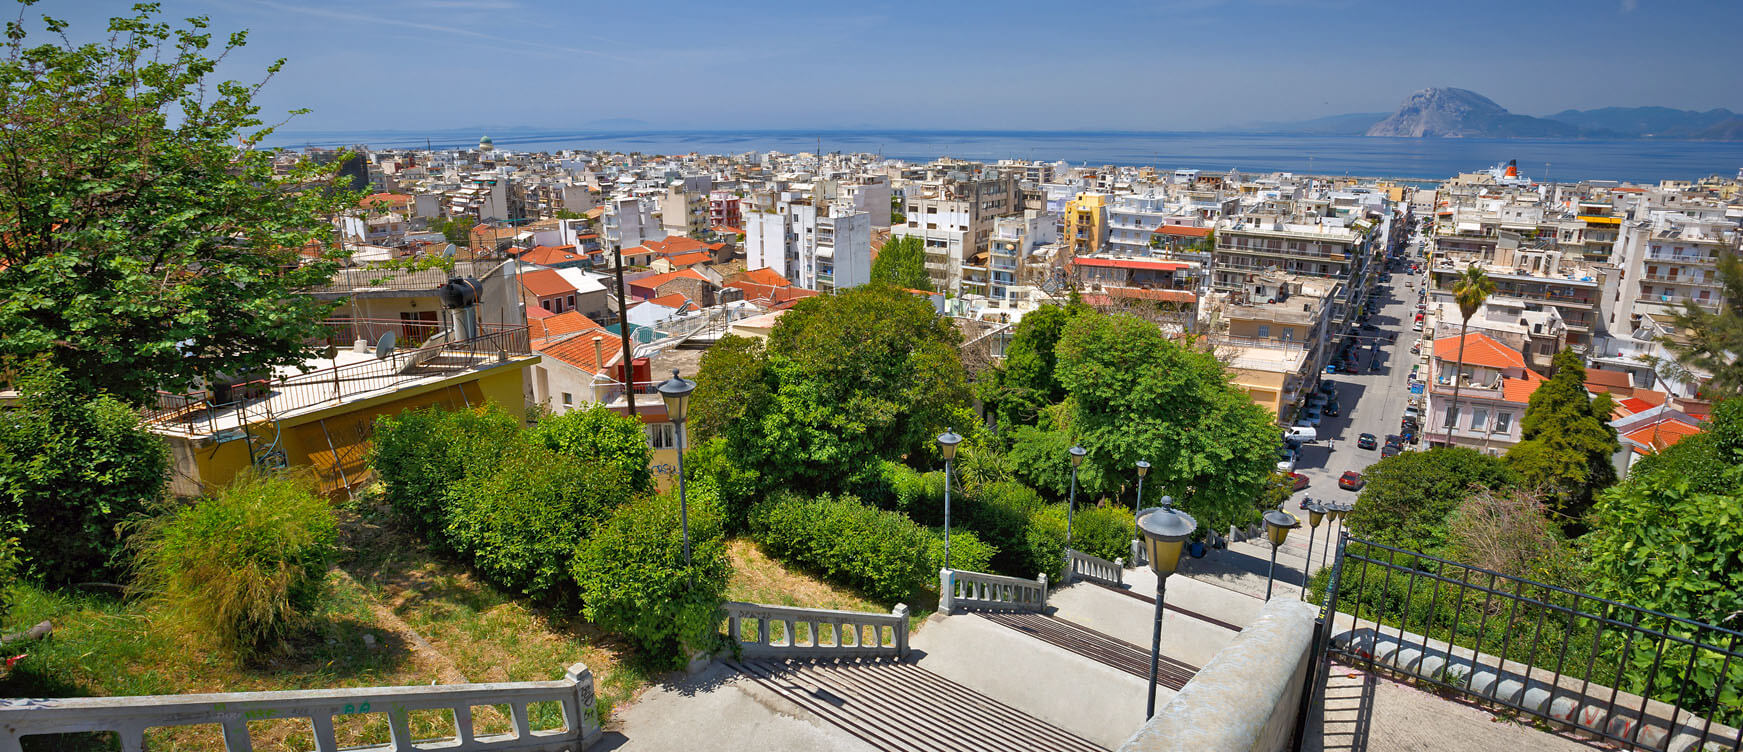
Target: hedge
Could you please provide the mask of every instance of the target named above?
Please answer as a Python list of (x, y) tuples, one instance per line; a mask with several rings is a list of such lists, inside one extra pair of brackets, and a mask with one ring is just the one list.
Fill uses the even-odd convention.
[(679, 502), (674, 491), (619, 507), (575, 551), (570, 572), (584, 599), (584, 615), (598, 627), (627, 636), (653, 656), (665, 658), (674, 666), (692, 651), (712, 648), (719, 622), (718, 615), (731, 569), (724, 544), (721, 508), (711, 491), (689, 490), (688, 518), (692, 549), (692, 567), (684, 568)]
[(633, 492), (646, 493), (653, 489), (650, 467), (653, 455), (641, 422), (637, 419), (622, 415), (603, 405), (595, 405), (587, 409), (571, 411), (560, 415), (545, 415), (528, 434), (530, 439), (564, 455), (586, 463), (603, 463), (616, 467), (629, 479)]
[[(1071, 519), (1072, 546), (1075, 550), (1112, 561), (1129, 556), (1130, 543), (1135, 533), (1134, 515), (1131, 510), (1116, 506), (1100, 507), (1079, 507)], [(1067, 526), (1067, 504), (1052, 504), (1033, 515), (1025, 537), (1034, 565), (1051, 576), (1063, 568)]]
[(749, 522), (753, 537), (775, 556), (819, 572), (832, 581), (857, 589), (873, 599), (891, 602), (902, 600), (937, 576), (931, 568), (930, 537), (926, 530), (901, 514), (867, 506), (851, 496), (831, 496), (805, 497), (789, 492), (778, 493), (752, 510)]
[(370, 463), (383, 485), (385, 498), (388, 504), (434, 545), (447, 546), (445, 497), (449, 488), (472, 474), (492, 474), (507, 450), (522, 442), (523, 430), (518, 419), (493, 403), (485, 408), (450, 412), (437, 407), (382, 416), (376, 419), (371, 444)]

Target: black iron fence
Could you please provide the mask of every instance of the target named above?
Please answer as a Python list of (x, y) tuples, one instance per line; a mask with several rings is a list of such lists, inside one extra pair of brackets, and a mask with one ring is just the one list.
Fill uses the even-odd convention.
[(1327, 656), (1350, 665), (1393, 672), (1470, 701), (1491, 705), (1633, 749), (1665, 750), (1740, 749), (1743, 737), (1735, 728), (1743, 719), (1743, 635), (1737, 631), (1432, 556), (1351, 537), (1340, 535), (1337, 556), (1325, 592), (1324, 641)]

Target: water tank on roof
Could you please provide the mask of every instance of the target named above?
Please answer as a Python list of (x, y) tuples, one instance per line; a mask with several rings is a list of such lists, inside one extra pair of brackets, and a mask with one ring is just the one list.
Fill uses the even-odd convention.
[(475, 278), (469, 277), (456, 277), (448, 280), (443, 286), (438, 289), (438, 294), (445, 308), (460, 308), (475, 305), (481, 300), (482, 287), (480, 282)]

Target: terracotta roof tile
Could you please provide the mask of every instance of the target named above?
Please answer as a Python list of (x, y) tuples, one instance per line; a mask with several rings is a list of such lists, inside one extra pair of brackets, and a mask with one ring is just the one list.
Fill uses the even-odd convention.
[(585, 260), (585, 256), (572, 245), (554, 247), (541, 245), (520, 253), (520, 259), (528, 263), (548, 266)]
[(731, 287), (735, 282), (744, 282), (777, 287), (784, 287), (792, 285), (790, 281), (770, 267), (763, 267), (738, 273), (729, 278), (726, 284)]
[(533, 338), (557, 337), (563, 335), (595, 329), (602, 329), (601, 325), (577, 311), (571, 310), (562, 313), (529, 321), (529, 335)]
[(1467, 365), (1498, 369), (1525, 368), (1525, 363), (1521, 353), (1478, 331), (1460, 338), (1435, 339), (1433, 352), (1435, 357), (1450, 364), (1459, 361), (1462, 347), (1462, 360)]
[(1625, 435), (1625, 437), (1636, 444), (1635, 451), (1641, 454), (1649, 454), (1647, 447), (1652, 447), (1656, 450), (1662, 450), (1677, 443), (1683, 438), (1703, 432), (1700, 428), (1669, 417), (1666, 417), (1654, 424), (1639, 428)]
[[(601, 330), (599, 335), (577, 334), (533, 342), (533, 348), (543, 355), (563, 362), (588, 372), (597, 374), (614, 363), (621, 352), (621, 339)], [(601, 364), (595, 350), (594, 336), (600, 336), (599, 350), (604, 356), (605, 363)]]
[(1530, 397), (1545, 380), (1542, 376), (1529, 369), (1525, 369), (1526, 376), (1522, 378), (1504, 378), (1502, 386), (1503, 401), (1522, 404), (1528, 403)]
[(521, 283), (523, 288), (537, 297), (546, 297), (569, 294), (577, 292), (577, 288), (562, 276), (558, 271), (550, 269), (541, 269), (521, 274)]

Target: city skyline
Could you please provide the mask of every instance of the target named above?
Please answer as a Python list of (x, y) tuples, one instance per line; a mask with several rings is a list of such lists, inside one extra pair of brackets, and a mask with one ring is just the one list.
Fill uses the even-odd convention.
[[(1437, 85), (1471, 89), (1522, 115), (1613, 106), (1743, 109), (1743, 98), (1727, 79), (1743, 58), (1724, 35), (1743, 18), (1743, 7), (1727, 3), (1478, 3), (1454, 15), (1434, 6), (1338, 0), (1185, 0), (1148, 6), (1097, 7), (1095, 16), (1063, 17), (1054, 6), (973, 3), (916, 9), (888, 4), (825, 10), (817, 4), (616, 6), (581, 8), (532, 0), (446, 0), (355, 5), (254, 0), (239, 3), (171, 2), (164, 7), (169, 16), (209, 15), (215, 32), (249, 29), (249, 45), (229, 59), (220, 72), (253, 81), (274, 58), (289, 60), (258, 100), (269, 123), (291, 108), (313, 110), (286, 125), (291, 130), (497, 127), (570, 128), (623, 119), (658, 129), (866, 128), (1068, 130), (1215, 130), (1352, 113), (1391, 111), (1410, 92)], [(103, 0), (32, 6), (25, 16), (52, 15), (71, 21), (74, 40), (94, 39), (102, 19), (126, 13), (126, 3)], [(1698, 67), (1665, 50), (1704, 50)]]

